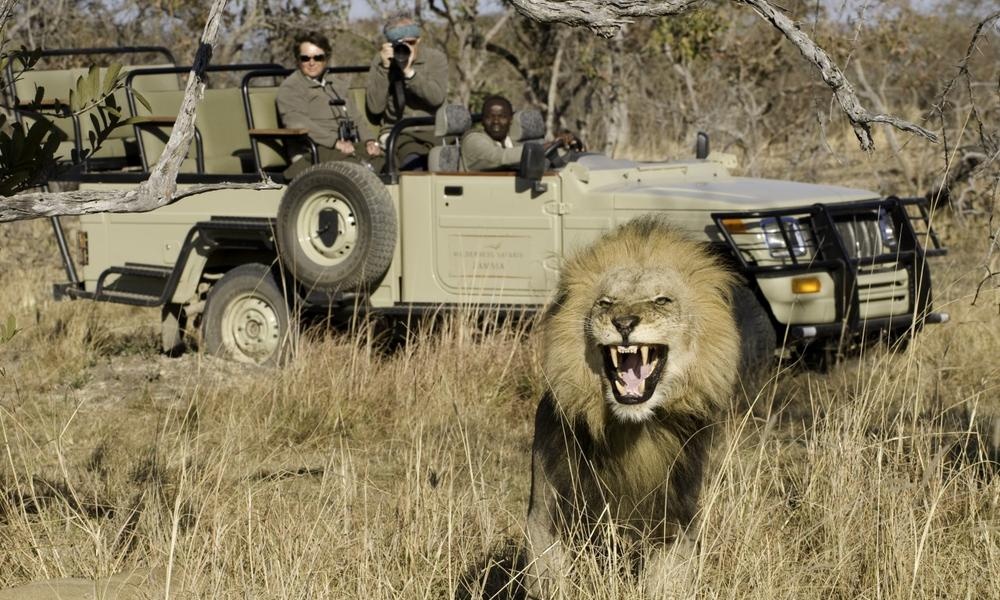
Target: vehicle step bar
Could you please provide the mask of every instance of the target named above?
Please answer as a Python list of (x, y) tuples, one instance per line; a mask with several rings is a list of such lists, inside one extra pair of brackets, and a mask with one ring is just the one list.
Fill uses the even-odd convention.
[[(258, 239), (262, 237), (271, 240), (276, 221), (266, 218), (214, 217), (209, 220), (196, 223), (187, 234), (174, 267), (131, 263), (106, 269), (99, 277), (94, 291), (90, 292), (71, 284), (55, 284), (53, 288), (54, 298), (59, 299), (65, 296), (139, 306), (162, 306), (170, 300), (184, 271), (187, 260), (195, 246), (194, 240), (197, 236), (201, 245), (218, 246), (224, 244), (227, 238), (245, 240), (247, 235)], [(165, 280), (162, 290), (158, 295), (107, 289), (105, 280), (112, 275), (131, 277), (140, 277)]]

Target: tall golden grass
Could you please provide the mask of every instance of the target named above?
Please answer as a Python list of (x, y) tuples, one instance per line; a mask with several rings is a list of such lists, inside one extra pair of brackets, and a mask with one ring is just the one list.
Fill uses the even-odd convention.
[[(3, 224), (0, 322), (11, 313), (21, 329), (0, 351), (0, 588), (63, 576), (95, 578), (149, 568), (169, 571), (172, 592), (199, 598), (451, 598), (468, 567), (523, 533), (534, 406), (542, 392), (532, 331), (516, 323), (487, 328), (461, 315), (413, 332), (407, 345), (386, 350), (375, 328), (363, 324), (348, 332), (313, 329), (299, 340), (293, 361), (281, 369), (252, 368), (193, 353), (170, 359), (157, 353), (157, 311), (77, 301), (50, 301), (50, 283), (63, 278), (46, 221)], [(985, 225), (968, 226), (940, 214), (953, 253), (933, 263), (937, 307), (952, 314), (952, 322), (922, 331), (904, 351), (875, 346), (821, 374), (783, 363), (760, 392), (734, 402), (702, 496), (697, 559), (683, 579), (683, 595), (716, 598), (1000, 598), (1000, 292), (989, 285), (973, 306), (988, 241)], [(641, 598), (645, 591), (621, 556), (583, 552), (577, 560), (566, 597)]]

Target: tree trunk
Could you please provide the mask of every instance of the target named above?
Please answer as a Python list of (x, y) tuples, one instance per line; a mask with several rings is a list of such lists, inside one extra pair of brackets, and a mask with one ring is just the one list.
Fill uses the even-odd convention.
[(626, 27), (622, 27), (620, 31), (614, 37), (608, 59), (607, 109), (605, 115), (605, 125), (606, 137), (603, 152), (612, 158), (619, 155), (629, 146), (630, 130), (630, 118), (628, 104), (629, 78), (626, 72), (632, 59), (624, 50), (624, 37), (626, 33)]
[(552, 63), (546, 103), (546, 139), (552, 139), (555, 133), (556, 105), (559, 99), (559, 80), (561, 72), (561, 65), (564, 53), (565, 47), (569, 38), (569, 32), (564, 30), (558, 33), (558, 42), (554, 59)]

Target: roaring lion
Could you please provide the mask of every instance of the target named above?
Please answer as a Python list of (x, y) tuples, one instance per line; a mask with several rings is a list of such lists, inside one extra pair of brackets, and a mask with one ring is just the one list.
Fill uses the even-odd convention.
[(711, 429), (731, 395), (740, 359), (740, 338), (729, 305), (735, 277), (703, 244), (693, 242), (655, 217), (641, 217), (616, 229), (568, 260), (562, 271), (556, 297), (542, 317), (542, 360), (547, 389), (537, 408), (532, 456), (532, 476), (527, 528), (532, 566), (527, 580), (531, 596), (548, 597), (551, 581), (562, 573), (566, 542), (588, 536), (597, 524), (610, 521), (627, 537), (665, 547), (682, 542), (695, 515), (702, 475), (712, 437)]

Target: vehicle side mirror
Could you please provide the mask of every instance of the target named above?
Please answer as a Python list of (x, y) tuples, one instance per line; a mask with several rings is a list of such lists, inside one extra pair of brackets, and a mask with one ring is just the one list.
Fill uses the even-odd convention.
[(522, 148), (522, 152), (517, 174), (516, 192), (520, 192), (530, 188), (535, 195), (545, 192), (547, 186), (541, 182), (547, 165), (544, 147), (538, 143), (525, 143)]
[(521, 158), (518, 170), (518, 177), (532, 181), (540, 181), (544, 173), (547, 161), (544, 148), (540, 143), (524, 143), (522, 151)]
[(710, 153), (709, 144), (709, 137), (707, 133), (699, 131), (697, 134), (696, 145), (696, 159), (706, 159)]

